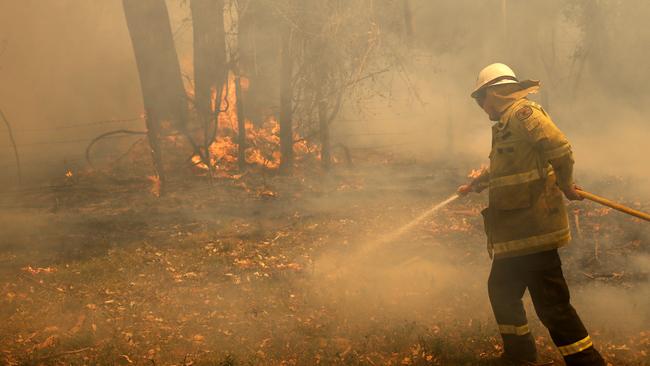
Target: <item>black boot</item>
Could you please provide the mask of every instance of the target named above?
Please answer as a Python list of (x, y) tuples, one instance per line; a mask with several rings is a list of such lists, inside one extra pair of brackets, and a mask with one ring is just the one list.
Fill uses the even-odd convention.
[(569, 366), (605, 366), (606, 364), (599, 352), (592, 346), (578, 353), (564, 357), (565, 363)]
[(521, 359), (513, 357), (504, 353), (501, 355), (500, 360), (501, 363), (497, 365), (506, 366), (545, 366), (554, 365), (554, 361), (551, 360), (547, 361), (540, 360), (536, 357), (534, 360), (528, 359)]

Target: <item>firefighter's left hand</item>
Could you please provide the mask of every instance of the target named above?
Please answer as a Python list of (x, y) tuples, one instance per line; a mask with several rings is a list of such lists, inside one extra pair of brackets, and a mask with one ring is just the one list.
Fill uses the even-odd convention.
[(563, 192), (567, 199), (574, 201), (577, 200), (579, 201), (584, 200), (584, 197), (580, 195), (577, 191), (581, 188), (574, 184), (573, 185), (567, 188), (563, 189)]
[(464, 184), (466, 185), (461, 185), (457, 190), (457, 194), (462, 197), (463, 196), (467, 195), (469, 193), (474, 191), (473, 186), (470, 184)]

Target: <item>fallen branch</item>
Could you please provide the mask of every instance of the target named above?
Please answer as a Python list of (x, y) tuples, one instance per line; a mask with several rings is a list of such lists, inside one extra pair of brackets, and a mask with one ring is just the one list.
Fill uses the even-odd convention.
[(8, 132), (9, 138), (12, 144), (15, 156), (16, 165), (17, 169), (18, 183), (21, 184), (22, 182), (22, 176), (21, 167), (17, 145), (14, 138), (10, 124), (6, 117), (1, 109), (0, 110), (0, 115), (2, 118), (7, 128)]
[(38, 362), (51, 359), (60, 357), (70, 355), (81, 353), (93, 349), (90, 347), (85, 347), (83, 348), (75, 350), (67, 351), (66, 351), (50, 355), (39, 358), (34, 361)]

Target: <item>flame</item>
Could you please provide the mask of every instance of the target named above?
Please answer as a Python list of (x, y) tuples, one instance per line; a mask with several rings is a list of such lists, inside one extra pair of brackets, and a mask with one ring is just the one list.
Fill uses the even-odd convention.
[(205, 170), (205, 171), (209, 170), (209, 169), (208, 165), (203, 162), (201, 157), (198, 155), (196, 154), (192, 156), (191, 161), (195, 167), (201, 170)]
[[(235, 86), (236, 78), (231, 72), (222, 92), (223, 98), (220, 104), (221, 111), (217, 121), (217, 132), (216, 137), (209, 147), (210, 164), (214, 167), (214, 171), (220, 176), (234, 176), (227, 173), (237, 169), (239, 150), (237, 139), (239, 134)], [(247, 164), (273, 170), (278, 169), (281, 161), (280, 144), (280, 125), (276, 118), (270, 117), (260, 126), (255, 126), (249, 119), (244, 122), (246, 141), (245, 159)], [(294, 144), (294, 149), (297, 159), (309, 154), (319, 153), (316, 146), (301, 138), (298, 134), (294, 132), (294, 141), (300, 141)], [(194, 156), (191, 161), (202, 170), (208, 170), (207, 166), (201, 161), (200, 157)], [(247, 90), (251, 82), (246, 78), (240, 76), (240, 84), (243, 91)], [(213, 90), (213, 100), (216, 100), (216, 90)]]
[(486, 165), (481, 165), (481, 167), (477, 169), (472, 169), (472, 170), (468, 175), (467, 177), (471, 179), (475, 179), (484, 174), (488, 169)]
[(73, 173), (71, 169), (67, 169), (65, 175), (66, 178), (72, 178), (74, 174)]
[(250, 86), (250, 80), (247, 78), (243, 76), (240, 76), (240, 85), (243, 92), (245, 92), (249, 90)]
[[(210, 108), (216, 118), (216, 128), (215, 139), (207, 145), (207, 157), (202, 159), (201, 155), (197, 153), (190, 158), (193, 170), (198, 174), (205, 174), (209, 172), (215, 176), (235, 179), (239, 179), (239, 148), (238, 141), (240, 132), (238, 126), (236, 82), (237, 76), (230, 71), (220, 94), (218, 88), (212, 88), (210, 98)], [(244, 130), (246, 147), (244, 155), (247, 166), (270, 170), (275, 170), (279, 168), (281, 160), (280, 145), (280, 125), (276, 117), (270, 117), (259, 126), (246, 119), (244, 123)], [(294, 143), (295, 160), (298, 161), (307, 156), (312, 156), (317, 159), (319, 155), (318, 147), (294, 133)], [(174, 147), (181, 147), (186, 146), (187, 142), (185, 138), (179, 134), (165, 135), (163, 140)], [(239, 76), (239, 81), (242, 93), (249, 90), (251, 81), (247, 77)], [(160, 183), (158, 177), (150, 176), (149, 180), (153, 181), (152, 193), (158, 195)], [(194, 95), (191, 83), (186, 83), (187, 92), (190, 97)], [(162, 129), (172, 129), (173, 125), (163, 122)], [(200, 135), (196, 136), (200, 140)]]
[(155, 175), (146, 177), (150, 180), (152, 184), (150, 188), (150, 192), (157, 197), (160, 197), (161, 186), (161, 182), (159, 176)]

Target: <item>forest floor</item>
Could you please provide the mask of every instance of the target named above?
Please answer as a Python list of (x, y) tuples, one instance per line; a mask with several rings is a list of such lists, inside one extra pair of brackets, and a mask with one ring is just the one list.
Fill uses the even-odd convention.
[[(354, 168), (336, 168), (330, 174), (297, 172), (294, 177), (252, 175), (210, 183), (203, 178), (171, 180), (168, 194), (159, 199), (149, 193), (146, 180), (116, 181), (92, 173), (45, 188), (24, 189), (0, 194), (0, 325), (0, 363), (10, 365), (334, 365), (482, 365), (500, 353), (500, 341), (487, 299), (486, 282), (489, 266), (479, 211), (485, 203), (485, 195), (475, 195), (452, 203), (390, 243), (381, 239), (436, 203), (447, 198), (464, 179), (464, 171), (411, 161), (364, 162)], [(650, 261), (650, 226), (583, 201), (569, 205), (575, 241), (561, 253), (575, 304), (598, 348), (612, 365), (650, 365), (649, 265)], [(541, 355), (563, 363), (527, 299), (531, 324)], [(626, 202), (647, 210), (650, 202)], [(623, 182), (599, 182), (602, 187)]]

